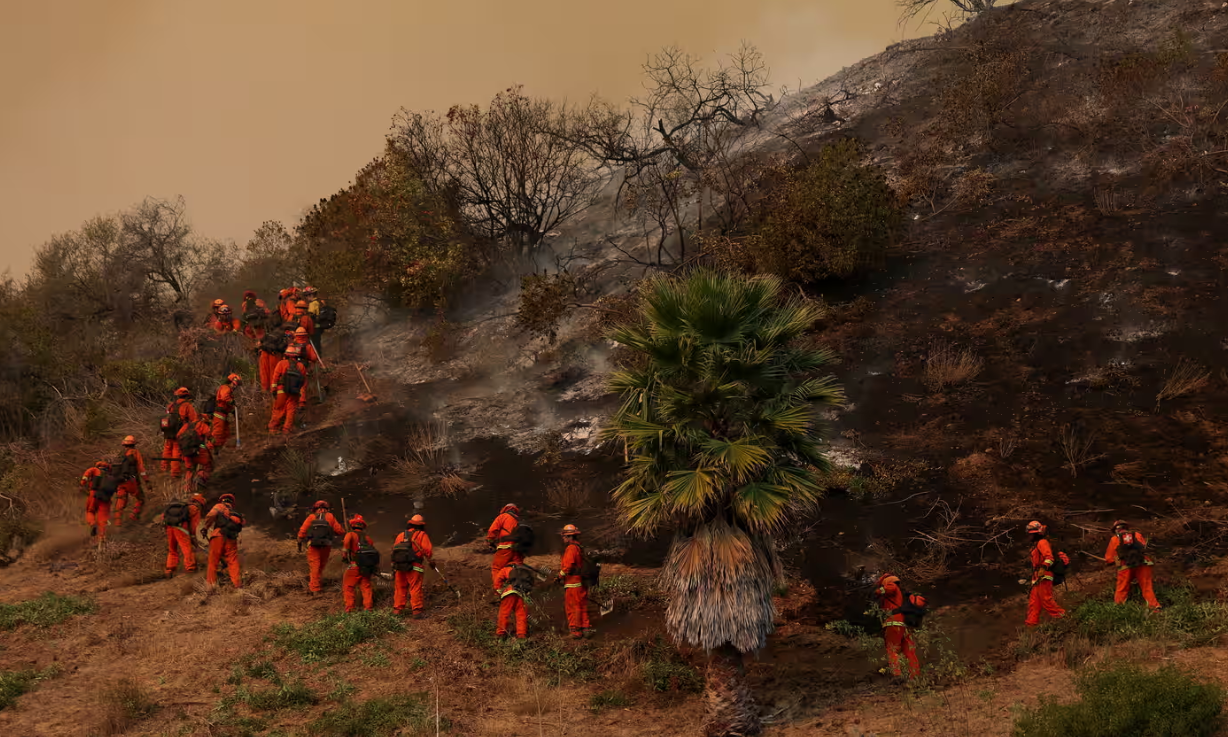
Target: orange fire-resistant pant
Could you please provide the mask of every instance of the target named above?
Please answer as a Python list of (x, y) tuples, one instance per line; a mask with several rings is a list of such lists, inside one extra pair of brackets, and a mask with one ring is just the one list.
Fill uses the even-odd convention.
[(263, 391), (268, 392), (272, 389), (272, 381), (274, 372), (279, 359), (276, 355), (261, 350), (259, 355), (259, 359), (258, 363), (260, 383)]
[(356, 566), (352, 565), (345, 572), (343, 578), (343, 595), (346, 613), (350, 613), (354, 610), (356, 602), (355, 589), (361, 588), (364, 609), (370, 611), (373, 607), (373, 591), (371, 583), (371, 577), (362, 575)]
[(1142, 595), (1147, 604), (1154, 609), (1159, 609), (1160, 605), (1154, 593), (1151, 566), (1143, 565), (1132, 568), (1119, 569), (1117, 576), (1115, 595), (1115, 604), (1124, 604), (1128, 599), (1131, 580), (1137, 581)]
[(279, 392), (274, 401), (271, 419), (268, 426), (269, 433), (277, 433), (280, 425), (282, 433), (288, 434), (292, 432), (296, 415), (302, 404), (302, 396), (298, 398)]
[(524, 562), (524, 555), (516, 552), (510, 548), (497, 549), (493, 556), (491, 569), (492, 577), (492, 585), (498, 590), (497, 578), (500, 571), (509, 564), (519, 564)]
[(512, 593), (502, 597), (498, 613), (496, 634), (501, 637), (507, 635), (509, 620), (513, 614), (515, 617), (516, 635), (517, 639), (525, 639), (527, 635), (527, 609), (519, 594)]
[(186, 529), (178, 527), (166, 527), (167, 536), (168, 552), (166, 563), (166, 573), (169, 578), (177, 571), (181, 554), (185, 572), (190, 573), (197, 571), (197, 567), (192, 540)]
[(901, 672), (900, 658), (901, 654), (907, 659), (911, 676), (915, 678), (920, 675), (920, 665), (916, 654), (914, 641), (907, 629), (902, 623), (888, 625), (884, 627), (884, 634), (886, 654), (889, 666), (893, 675), (900, 676)]
[(116, 516), (115, 525), (119, 526), (122, 520), (123, 512), (129, 499), (134, 500), (129, 514), (129, 520), (133, 521), (137, 520), (143, 508), (144, 495), (140, 485), (136, 479), (130, 479), (122, 482), (119, 486), (114, 509)]
[(110, 518), (111, 508), (110, 502), (99, 502), (94, 499), (93, 492), (91, 491), (88, 498), (86, 508), (86, 523), (92, 527), (97, 527), (97, 535), (100, 540), (105, 540), (108, 522)]
[(309, 569), (309, 589), (313, 592), (320, 592), (322, 589), (322, 582), (323, 572), (331, 553), (331, 547), (309, 547), (307, 549), (307, 557)]
[(215, 412), (212, 417), (211, 434), (211, 446), (216, 449), (224, 448), (230, 437), (230, 413), (225, 413)]
[(1038, 582), (1032, 586), (1029, 597), (1027, 615), (1025, 622), (1026, 626), (1035, 626), (1039, 624), (1042, 610), (1055, 620), (1064, 616), (1065, 612), (1056, 602), (1053, 595), (1053, 581), (1045, 579)]
[(424, 572), (416, 569), (412, 571), (395, 571), (394, 600), (393, 608), (395, 613), (399, 614), (403, 612), (408, 602), (414, 614), (420, 614), (424, 607), (423, 584)]
[(582, 635), (583, 631), (591, 628), (588, 610), (588, 596), (587, 589), (581, 585), (569, 585), (565, 589), (564, 600), (565, 610), (569, 628), (573, 637), (578, 637)]
[(241, 588), (241, 574), (237, 551), (237, 540), (232, 540), (218, 534), (209, 540), (209, 555), (206, 576), (207, 583), (211, 585), (217, 585), (219, 565), (224, 561), (227, 565), (229, 576), (234, 588)]
[(180, 456), (177, 440), (165, 440), (162, 454), (162, 458), (172, 460), (162, 460), (160, 465), (163, 471), (169, 470), (173, 477), (179, 477), (183, 472), (183, 467), (182, 462), (178, 460)]

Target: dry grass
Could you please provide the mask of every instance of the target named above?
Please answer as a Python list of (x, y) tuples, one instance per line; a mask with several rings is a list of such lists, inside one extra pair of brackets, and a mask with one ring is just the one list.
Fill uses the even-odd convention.
[(592, 486), (590, 482), (582, 480), (557, 480), (550, 483), (546, 491), (546, 497), (550, 509), (564, 514), (572, 514), (585, 509), (591, 508)]
[(395, 470), (409, 479), (411, 488), (429, 496), (436, 495), (453, 496), (470, 490), (475, 484), (465, 479), (453, 461), (453, 452), (450, 448), (446, 423), (437, 420), (413, 426), (408, 433), (406, 451), (391, 463)]
[(970, 381), (983, 370), (983, 361), (968, 349), (958, 349), (946, 343), (938, 342), (933, 345), (926, 359), (923, 381), (931, 390), (940, 391), (947, 387)]
[(1155, 475), (1147, 472), (1145, 464), (1140, 460), (1115, 465), (1112, 471), (1113, 483), (1123, 485), (1141, 488), (1150, 488), (1147, 480)]
[(1106, 215), (1111, 215), (1119, 211), (1116, 192), (1112, 187), (1098, 187), (1094, 189), (1094, 195), (1097, 207), (1101, 214)]
[(1199, 365), (1182, 357), (1170, 373), (1163, 386), (1156, 396), (1157, 406), (1163, 401), (1191, 394), (1203, 389), (1210, 382), (1211, 372), (1204, 369)]
[(138, 722), (153, 714), (159, 708), (148, 692), (131, 678), (121, 677), (108, 686), (104, 687), (99, 695), (101, 707), (101, 719), (97, 732), (104, 737), (125, 734)]
[(1071, 472), (1072, 477), (1077, 477), (1078, 470), (1094, 461), (1104, 457), (1103, 454), (1093, 455), (1092, 448), (1096, 436), (1096, 432), (1087, 432), (1077, 423), (1073, 425), (1064, 425), (1059, 436), (1059, 446), (1066, 461), (1065, 465)]

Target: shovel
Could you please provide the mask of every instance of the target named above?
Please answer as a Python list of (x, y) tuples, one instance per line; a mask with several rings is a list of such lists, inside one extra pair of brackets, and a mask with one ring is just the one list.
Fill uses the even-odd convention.
[(439, 576), (443, 580), (444, 584), (454, 592), (459, 600), (461, 597), (461, 592), (456, 587), (452, 586), (436, 565), (433, 560), (429, 560), (430, 564), (432, 568)]
[(241, 448), (241, 442), (239, 422), (239, 416), (237, 404), (234, 409), (235, 429), (235, 433), (236, 449)]
[(372, 393), (369, 384), (362, 372), (362, 370), (358, 363), (355, 363), (354, 366), (367, 391), (363, 393), (358, 394), (357, 398), (361, 401), (366, 402), (372, 402), (376, 400), (376, 396)]
[(599, 616), (604, 616), (614, 611), (614, 599), (610, 599), (606, 604), (590, 596), (590, 599), (599, 605)]

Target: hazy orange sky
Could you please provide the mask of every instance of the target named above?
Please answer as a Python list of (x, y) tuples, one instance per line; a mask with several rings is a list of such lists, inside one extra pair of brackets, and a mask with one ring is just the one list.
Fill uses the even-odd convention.
[(40, 0), (6, 3), (0, 22), (0, 181), (0, 266), (23, 274), (35, 246), (95, 215), (116, 212), (148, 196), (185, 196), (192, 221), (199, 232), (244, 243), (261, 221), (274, 218), (292, 224), (307, 206), (345, 186), (356, 171), (379, 152), (396, 109), (445, 109), (453, 103), (484, 103), (499, 89), (521, 82), (530, 94), (582, 98), (595, 91), (620, 100), (640, 90), (640, 67), (648, 53), (674, 43), (699, 56), (728, 52), (744, 39), (762, 48), (777, 84), (810, 84), (900, 39), (933, 29), (901, 31), (894, 0), (624, 0), (613, 3), (552, 0)]

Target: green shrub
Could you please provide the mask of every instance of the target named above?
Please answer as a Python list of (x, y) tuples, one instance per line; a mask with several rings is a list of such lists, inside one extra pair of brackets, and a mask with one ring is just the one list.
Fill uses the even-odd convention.
[(64, 596), (51, 592), (46, 592), (36, 599), (13, 604), (0, 605), (0, 631), (10, 630), (24, 624), (44, 628), (58, 624), (75, 615), (93, 613), (96, 609), (95, 603), (88, 598), (75, 596)]
[[(426, 694), (413, 694), (371, 699), (360, 703), (348, 702), (333, 709), (308, 725), (306, 732), (314, 737), (390, 737), (394, 735), (435, 734), (435, 716), (425, 703)], [(441, 720), (441, 727), (445, 727), (447, 723)]]
[(615, 599), (622, 605), (626, 607), (634, 607), (644, 604), (665, 602), (664, 592), (657, 588), (654, 581), (637, 576), (623, 575), (613, 575), (602, 578), (595, 592), (604, 601)]
[[(20, 548), (28, 545), (35, 541), (42, 532), (41, 528), (33, 521), (24, 516), (5, 516), (0, 518), (0, 561), (10, 549), (15, 547)], [(0, 493), (4, 492), (0, 488)]]
[(268, 689), (252, 690), (240, 685), (234, 696), (235, 700), (245, 704), (254, 711), (271, 711), (315, 704), (319, 702), (319, 697), (299, 679), (288, 682), (284, 682), (278, 677), (275, 686)]
[(304, 663), (321, 661), (346, 655), (357, 645), (389, 634), (404, 631), (405, 625), (387, 609), (349, 614), (334, 614), (298, 627), (288, 624), (277, 625), (273, 633), (274, 643), (288, 651), (298, 654)]
[(650, 688), (656, 691), (663, 692), (674, 691), (686, 693), (698, 693), (702, 691), (704, 686), (704, 678), (696, 669), (680, 659), (652, 659), (642, 664), (641, 669), (644, 682)]
[(1218, 731), (1222, 723), (1224, 689), (1218, 685), (1198, 682), (1188, 674), (1173, 666), (1166, 666), (1156, 671), (1148, 671), (1136, 665), (1119, 664), (1083, 673), (1076, 681), (1076, 690), (1082, 699), (1072, 704), (1060, 704), (1051, 697), (1042, 697), (1040, 705), (1024, 714), (1015, 725), (1015, 737), (1209, 737)]
[(1189, 587), (1161, 587), (1157, 592), (1157, 596), (1165, 606), (1160, 612), (1151, 612), (1144, 604), (1131, 601), (1121, 605), (1114, 604), (1108, 596), (1090, 599), (1082, 603), (1070, 616), (1075, 632), (1098, 644), (1108, 644), (1142, 638), (1170, 641), (1185, 647), (1208, 644), (1228, 631), (1228, 605), (1215, 602), (1196, 602)]
[(54, 666), (43, 670), (30, 669), (18, 671), (0, 671), (0, 710), (13, 706), (19, 696), (33, 689), (38, 682), (54, 676), (59, 672)]
[(538, 667), (554, 684), (564, 679), (585, 681), (599, 678), (599, 652), (592, 643), (567, 643), (555, 633), (542, 633), (526, 640), (512, 639), (503, 641), (496, 637), (493, 623), (488, 620), (482, 620), (472, 615), (454, 615), (447, 620), (458, 640), (467, 645), (481, 649), (494, 658), (513, 666), (530, 665)]
[(593, 713), (599, 713), (605, 709), (614, 708), (624, 708), (630, 706), (632, 702), (626, 695), (619, 691), (613, 690), (607, 690), (593, 695), (590, 699), (589, 705), (590, 709)]
[(863, 148), (855, 141), (850, 139), (824, 148), (813, 163), (800, 169), (786, 173), (765, 199), (758, 234), (745, 242), (758, 271), (808, 284), (829, 277), (846, 277), (879, 259), (901, 230), (904, 215), (881, 170), (876, 166), (861, 163)]

